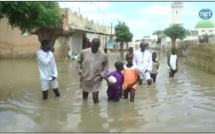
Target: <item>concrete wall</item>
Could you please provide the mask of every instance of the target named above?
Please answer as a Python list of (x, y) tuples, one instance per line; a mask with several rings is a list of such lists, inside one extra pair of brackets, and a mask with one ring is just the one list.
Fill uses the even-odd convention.
[(202, 35), (206, 34), (210, 35), (211, 34), (215, 34), (215, 29), (213, 28), (197, 28), (196, 30), (198, 31), (198, 35)]
[[(92, 20), (89, 20), (91, 19), (78, 14), (77, 12), (73, 12), (68, 8), (64, 8), (63, 7), (62, 12), (66, 12), (65, 16), (66, 15), (70, 16), (68, 18), (68, 24), (83, 29), (92, 30), (96, 32), (100, 32), (105, 34), (109, 34), (110, 36), (111, 32), (111, 28), (110, 26), (106, 26), (100, 25), (96, 23)], [(116, 33), (115, 32), (115, 28), (113, 26), (112, 28), (112, 34)]]
[(196, 39), (191, 40), (179, 41), (177, 45), (177, 52), (179, 56), (187, 56), (183, 54), (183, 51), (185, 51), (189, 49), (189, 47), (193, 46), (197, 46), (197, 45), (199, 41)]
[(91, 41), (90, 42), (94, 39), (92, 38), (100, 38), (101, 44), (101, 45), (102, 50), (105, 46), (105, 44), (108, 40), (107, 36), (103, 35), (94, 34), (88, 33), (86, 34), (87, 38)]
[(8, 25), (8, 20), (6, 19), (1, 19), (0, 22), (0, 58), (17, 58), (30, 57), (34, 57), (36, 52), (40, 47), (40, 44), (36, 35), (29, 36), (22, 36), (21, 31), (17, 28), (12, 29), (10, 25)]
[(213, 74), (215, 74), (215, 49), (214, 45), (207, 44), (203, 44), (205, 45), (192, 46), (188, 49), (187, 58), (187, 64), (199, 69), (206, 72)]
[(78, 53), (82, 50), (83, 38), (83, 32), (79, 32), (81, 31), (74, 33), (71, 40), (71, 52), (77, 51)]
[[(0, 22), (0, 58), (26, 58), (35, 57), (36, 55), (36, 51), (40, 48), (40, 44), (36, 35), (27, 36), (23, 36), (21, 35), (21, 31), (17, 28), (12, 29), (10, 25), (8, 25), (8, 20), (6, 19), (1, 19)], [(86, 29), (86, 27), (91, 28), (91, 29), (97, 31), (95, 32), (100, 32), (106, 34), (111, 34), (111, 28), (108, 26), (102, 26), (97, 24), (92, 21), (87, 19), (82, 16), (77, 15), (77, 13), (73, 12), (72, 13), (70, 9), (63, 9), (62, 8), (61, 13), (65, 15), (63, 28), (65, 29), (65, 30), (69, 28), (69, 26), (73, 24), (80, 28)], [(75, 50), (80, 52), (82, 48), (82, 36), (81, 31), (76, 31), (76, 33), (73, 38), (72, 36), (71, 43), (72, 48), (70, 49)], [(55, 47), (55, 54), (56, 56), (60, 55), (59, 51), (61, 44), (60, 40), (56, 40)], [(101, 39), (102, 47), (103, 47), (107, 39), (107, 35), (103, 35), (99, 38)], [(114, 28), (112, 28), (112, 33), (114, 33)], [(99, 34), (94, 36), (99, 37)]]
[(130, 43), (129, 46), (130, 47), (136, 48), (135, 47), (137, 44), (139, 47), (140, 42), (136, 42), (134, 41)]
[[(106, 35), (102, 35), (93, 33), (89, 33), (79, 30), (77, 30), (71, 38), (71, 48), (70, 46), (71, 52), (77, 51), (79, 53), (82, 49), (83, 37), (83, 33), (85, 33), (87, 37), (91, 42), (94, 37), (100, 38), (101, 42), (101, 49), (104, 49), (105, 42), (108, 40), (109, 36), (111, 33), (111, 27), (107, 26), (103, 26), (96, 23), (91, 20), (89, 20), (89, 18), (84, 17), (76, 12), (72, 12), (72, 10), (67, 8), (63, 8), (61, 11), (61, 13), (65, 15), (64, 21), (64, 29), (68, 29), (70, 27), (74, 27), (80, 29), (93, 31), (105, 34), (108, 34)], [(58, 50), (62, 42), (58, 41), (57, 42), (55, 45), (55, 49)], [(114, 26), (112, 29), (112, 34), (116, 33), (115, 32)]]
[(153, 43), (152, 45), (152, 42), (149, 46), (150, 49), (159, 50), (161, 49), (161, 45), (157, 44), (158, 43)]
[[(179, 56), (183, 56), (182, 53), (183, 50), (187, 50), (190, 46), (197, 45), (199, 43), (198, 36), (194, 35), (190, 35), (192, 36), (187, 36), (185, 39), (181, 40), (177, 39), (176, 42), (177, 52)], [(169, 53), (172, 46), (171, 39), (168, 37), (162, 37), (161, 40), (161, 50), (166, 52), (167, 54)]]
[(92, 39), (98, 37), (98, 35), (97, 34), (87, 33), (86, 35), (89, 40), (92, 41)]
[[(24, 36), (22, 35), (20, 30), (17, 28), (12, 29), (10, 25), (9, 26), (8, 21), (6, 18), (0, 20), (0, 58), (27, 58), (34, 57), (36, 56), (36, 52), (40, 49), (40, 44), (36, 35)], [(63, 28), (66, 29), (68, 29), (68, 16), (64, 10), (62, 10), (61, 13), (65, 15)], [(59, 55), (58, 50), (60, 46), (60, 43), (57, 39), (56, 41), (55, 46), (56, 52), (55, 50), (55, 55)]]

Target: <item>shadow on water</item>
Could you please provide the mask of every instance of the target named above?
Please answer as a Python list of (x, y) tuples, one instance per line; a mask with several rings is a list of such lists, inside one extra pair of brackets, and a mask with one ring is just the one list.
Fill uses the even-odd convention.
[[(168, 132), (172, 131), (177, 132), (211, 132), (215, 131), (214, 127), (215, 109), (215, 78), (214, 76), (195, 69), (184, 64), (184, 59), (180, 57), (179, 64), (179, 71), (174, 78), (168, 78), (168, 68), (166, 62), (166, 55), (158, 51), (158, 59), (161, 65), (158, 72), (157, 82), (149, 86), (144, 82), (142, 86), (138, 86), (134, 103), (130, 103), (129, 100), (122, 99), (119, 103), (111, 103), (107, 101), (106, 90), (107, 87), (105, 82), (103, 82), (102, 89), (100, 93), (100, 103), (94, 106), (91, 95), (87, 101), (82, 101), (82, 95), (79, 86), (79, 76), (76, 71), (74, 61), (62, 62), (57, 62), (61, 96), (60, 98), (55, 98), (52, 90), (49, 90), (49, 98), (46, 102), (41, 99), (42, 96), (40, 88), (39, 78), (36, 60), (0, 60), (1, 75), (0, 76), (0, 131), (3, 132), (153, 132)], [(108, 56), (110, 63), (110, 70), (114, 70), (114, 65), (115, 61), (123, 59), (117, 54), (110, 53)]]

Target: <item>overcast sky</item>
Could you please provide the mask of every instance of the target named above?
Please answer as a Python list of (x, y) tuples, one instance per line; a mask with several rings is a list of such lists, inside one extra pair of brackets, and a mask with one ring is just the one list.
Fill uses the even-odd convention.
[[(171, 22), (172, 17), (171, 10), (171, 2), (59, 2), (60, 7), (65, 8), (69, 8), (73, 11), (79, 12), (79, 6), (80, 8), (80, 12), (84, 17), (88, 17), (90, 20), (94, 20), (94, 22), (99, 22), (97, 23), (111, 26), (111, 21), (115, 25), (117, 24), (117, 20), (123, 21), (130, 27), (130, 31), (132, 32), (134, 36), (133, 40), (140, 39), (144, 37), (142, 36), (147, 36), (152, 34), (156, 30), (162, 30), (169, 26)], [(215, 2), (184, 2), (184, 6), (182, 10), (182, 14), (181, 21), (187, 29), (191, 30), (195, 30), (195, 24), (201, 20), (198, 15), (199, 11), (203, 8), (207, 8), (211, 9), (215, 16), (214, 5), (215, 7)], [(213, 16), (210, 20), (214, 22)]]

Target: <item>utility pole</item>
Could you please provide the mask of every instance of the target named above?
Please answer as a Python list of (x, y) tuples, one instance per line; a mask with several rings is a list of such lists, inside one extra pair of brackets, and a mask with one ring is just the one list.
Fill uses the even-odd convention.
[(111, 38), (111, 42), (112, 40), (112, 21), (111, 24), (111, 37), (110, 35)]
[(99, 10), (99, 2), (97, 2), (97, 16), (96, 14), (97, 18), (97, 24), (99, 24), (98, 20), (99, 21), (98, 19), (99, 15), (98, 16)]

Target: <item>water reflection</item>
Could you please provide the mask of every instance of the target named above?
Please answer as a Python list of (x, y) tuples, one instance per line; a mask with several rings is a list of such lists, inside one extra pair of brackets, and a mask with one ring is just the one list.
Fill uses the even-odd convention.
[(56, 132), (61, 132), (62, 128), (67, 120), (67, 117), (68, 111), (67, 107), (65, 107), (63, 102), (59, 100), (55, 100), (53, 103), (53, 100), (48, 100), (43, 108), (39, 110), (39, 109), (33, 114), (35, 115), (33, 119), (36, 124), (40, 124), (40, 129), (39, 127), (40, 132), (51, 132), (49, 131)]
[(140, 132), (140, 124), (143, 124), (147, 122), (144, 121), (144, 117), (139, 117), (138, 114), (137, 110), (135, 104), (133, 104), (128, 100), (126, 100), (126, 103), (128, 104), (122, 105), (122, 114), (121, 112), (122, 118), (122, 127), (121, 131), (130, 132)]
[(79, 124), (78, 125), (79, 131), (82, 132), (108, 132), (108, 130), (105, 125), (106, 119), (103, 117), (101, 117), (102, 111), (100, 106), (98, 105), (90, 105), (89, 103), (85, 102), (81, 105), (80, 116), (81, 114), (81, 120)]

